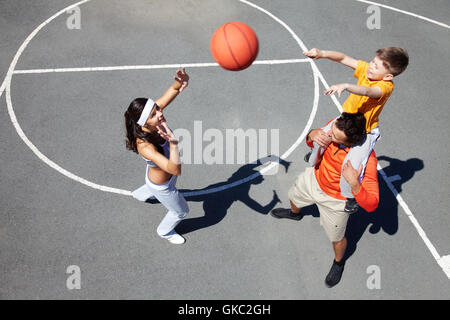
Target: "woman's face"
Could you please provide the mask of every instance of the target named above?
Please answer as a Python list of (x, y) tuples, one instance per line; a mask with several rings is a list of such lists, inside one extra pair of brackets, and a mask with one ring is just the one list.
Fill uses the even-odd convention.
[(162, 111), (159, 106), (155, 104), (144, 126), (146, 128), (152, 131), (156, 130), (156, 126), (160, 125), (161, 123), (166, 121), (163, 115)]

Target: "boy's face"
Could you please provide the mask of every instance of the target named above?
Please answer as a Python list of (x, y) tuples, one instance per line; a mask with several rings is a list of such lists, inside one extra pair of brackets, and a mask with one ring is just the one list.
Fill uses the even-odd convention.
[(377, 56), (375, 56), (373, 60), (369, 63), (369, 67), (367, 72), (367, 76), (369, 80), (375, 81), (384, 80), (389, 81), (387, 80), (392, 80), (393, 76), (393, 74), (383, 65), (383, 61)]

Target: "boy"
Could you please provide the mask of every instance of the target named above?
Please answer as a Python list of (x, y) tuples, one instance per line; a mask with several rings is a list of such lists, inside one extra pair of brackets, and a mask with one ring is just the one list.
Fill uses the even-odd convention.
[[(326, 58), (343, 64), (355, 70), (354, 75), (358, 80), (356, 85), (345, 83), (337, 84), (324, 91), (324, 95), (331, 95), (335, 93), (340, 97), (343, 91), (349, 91), (350, 95), (344, 103), (343, 108), (343, 112), (354, 113), (359, 112), (364, 114), (366, 121), (366, 128), (367, 136), (365, 140), (356, 146), (351, 148), (344, 162), (351, 161), (352, 166), (357, 170), (362, 163), (363, 167), (360, 178), (360, 181), (364, 174), (364, 169), (368, 158), (380, 134), (378, 123), (378, 117), (394, 88), (393, 78), (403, 72), (406, 68), (409, 62), (409, 57), (407, 51), (403, 49), (395, 47), (390, 47), (377, 50), (376, 55), (370, 63), (352, 58), (340, 52), (321, 50), (315, 48), (305, 52), (304, 55), (310, 58), (315, 59)], [(310, 156), (304, 158), (314, 167), (319, 158), (318, 153), (322, 154), (324, 150), (331, 140), (328, 133), (329, 129), (326, 126), (314, 141), (314, 148)], [(341, 191), (341, 195), (348, 199), (346, 203), (345, 211), (352, 213), (357, 211), (358, 205), (352, 193), (349, 185), (345, 179), (341, 179), (340, 187)]]

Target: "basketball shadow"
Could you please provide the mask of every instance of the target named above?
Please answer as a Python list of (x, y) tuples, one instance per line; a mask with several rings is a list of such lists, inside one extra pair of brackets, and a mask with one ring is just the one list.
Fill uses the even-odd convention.
[[(261, 159), (255, 163), (247, 164), (239, 168), (227, 181), (213, 184), (201, 190), (179, 190), (185, 195), (186, 201), (203, 202), (204, 217), (188, 218), (181, 221), (177, 228), (177, 232), (184, 234), (214, 225), (218, 223), (223, 219), (234, 202), (239, 201), (245, 204), (252, 210), (265, 215), (279, 202), (281, 202), (275, 190), (273, 190), (273, 196), (269, 203), (263, 205), (253, 199), (249, 196), (249, 192), (252, 185), (260, 184), (264, 181), (264, 177), (255, 169), (262, 164)], [(248, 181), (233, 187), (224, 189), (220, 191), (203, 195), (187, 195), (191, 192), (200, 192), (207, 189), (220, 188), (251, 176), (256, 175), (254, 179)], [(286, 173), (291, 163), (278, 158), (279, 163), (285, 168)]]
[[(394, 195), (389, 188), (382, 176), (378, 175), (380, 198), (378, 208), (373, 212), (368, 213), (360, 207), (358, 212), (350, 215), (346, 229), (347, 247), (345, 259), (350, 258), (357, 249), (357, 244), (363, 235), (366, 229), (370, 226), (369, 231), (372, 235), (377, 233), (382, 229), (387, 235), (394, 235), (398, 230), (398, 203)], [(424, 164), (422, 160), (417, 158), (412, 158), (405, 161), (384, 156), (379, 156), (378, 161), (388, 161), (389, 165), (383, 169), (387, 177), (395, 177), (397, 174), (399, 179), (391, 182), (400, 194), (402, 189), (402, 184), (410, 180), (414, 175), (416, 171), (420, 171), (424, 168)]]

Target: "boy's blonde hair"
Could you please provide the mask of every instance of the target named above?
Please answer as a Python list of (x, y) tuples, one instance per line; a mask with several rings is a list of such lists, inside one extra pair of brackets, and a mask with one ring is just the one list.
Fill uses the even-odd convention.
[(406, 68), (409, 62), (409, 56), (406, 50), (396, 47), (389, 47), (385, 48), (379, 49), (375, 52), (378, 58), (383, 61), (383, 66), (387, 69), (395, 76), (401, 74)]

